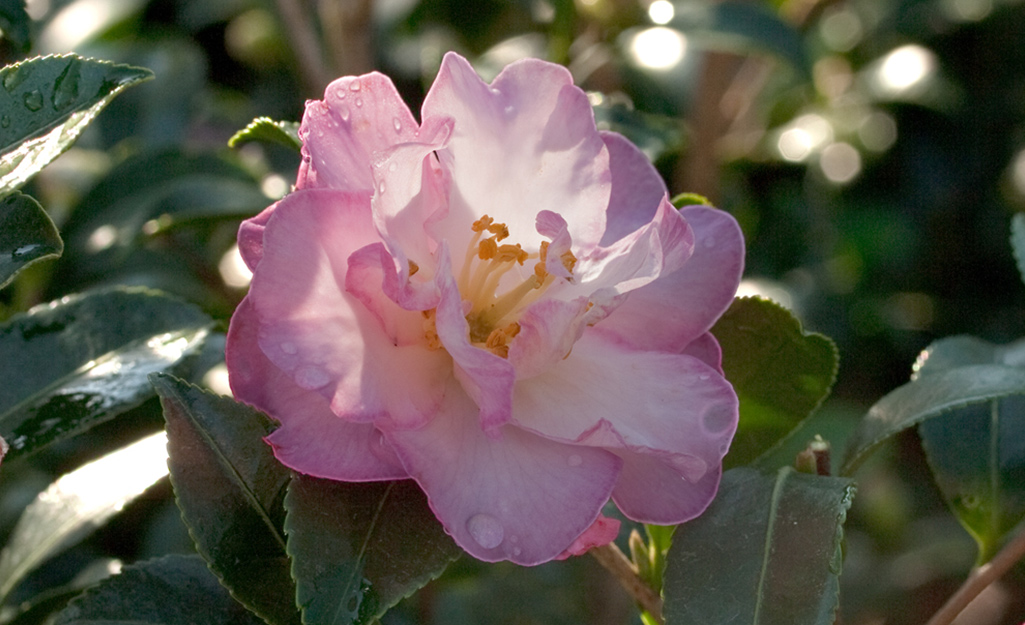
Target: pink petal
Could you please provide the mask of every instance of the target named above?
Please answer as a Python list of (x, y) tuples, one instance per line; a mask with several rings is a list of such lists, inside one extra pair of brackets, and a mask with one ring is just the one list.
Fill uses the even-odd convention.
[(735, 220), (727, 213), (709, 207), (691, 206), (679, 211), (693, 229), (695, 240), (693, 255), (680, 269), (630, 293), (628, 297), (601, 325), (602, 331), (612, 331), (638, 349), (680, 352), (692, 341), (708, 331), (733, 300), (743, 271), (744, 257), (744, 243), (742, 234)]
[(609, 151), (612, 188), (607, 214), (607, 226), (600, 244), (607, 246), (636, 230), (651, 221), (659, 204), (668, 192), (660, 175), (645, 155), (625, 137), (611, 132), (602, 132), (601, 136)]
[(698, 337), (685, 347), (682, 353), (697, 358), (710, 366), (720, 373), (723, 373), (721, 364), (722, 358), (722, 351), (716, 339), (710, 332), (706, 332)]
[(332, 412), (326, 399), (319, 394), (301, 388), (287, 375), (271, 363), (257, 347), (258, 322), (250, 300), (246, 298), (241, 302), (232, 318), (227, 340), (226, 359), (230, 373), (230, 382), (236, 398), (269, 414), (282, 424), (266, 440), (273, 445), (275, 454), (282, 463), (300, 472), (326, 478), (349, 481), (371, 481), (405, 478), (407, 474), (390, 446), (373, 425), (348, 423)]
[(346, 290), (360, 300), (381, 322), (385, 330), (397, 345), (423, 344), (424, 334), (422, 325), (403, 322), (410, 317), (403, 311), (424, 311), (437, 307), (440, 296), (434, 281), (411, 280), (409, 264), (402, 265), (399, 260), (392, 256), (382, 243), (373, 243), (354, 252), (348, 259), (349, 265), (345, 283)]
[(374, 186), (372, 167), (376, 154), (396, 144), (415, 140), (418, 125), (389, 78), (376, 72), (357, 77), (344, 77), (333, 82), (326, 88), (324, 100), (308, 102), (300, 129), (303, 146), (304, 165), (300, 172), (295, 188), (325, 187), (342, 190), (372, 190)]
[(432, 509), (458, 544), (476, 558), (486, 561), (510, 560), (523, 565), (534, 565), (554, 559), (592, 525), (611, 492), (621, 460), (605, 450), (560, 444), (511, 427), (502, 427), (499, 439), (485, 435), (478, 424), (476, 404), (456, 388), (446, 394), (445, 403), (437, 417), (421, 429), (385, 432), (410, 475), (426, 491)]
[(624, 459), (623, 469), (613, 493), (613, 499), (621, 512), (629, 518), (639, 522), (664, 525), (672, 525), (688, 521), (700, 515), (712, 501), (716, 493), (721, 475), (721, 465), (713, 465), (697, 482), (684, 478), (684, 472), (653, 455), (620, 450), (618, 454)]
[(599, 516), (592, 525), (565, 550), (555, 560), (563, 560), (573, 556), (582, 555), (594, 547), (604, 546), (614, 541), (618, 534), (621, 524), (619, 520), (602, 516)]
[(355, 250), (379, 240), (370, 220), (366, 196), (323, 190), (295, 191), (280, 202), (265, 231), (263, 258), (248, 295), (260, 320), (258, 335), (260, 348), (275, 365), (290, 375), (298, 386), (328, 398), (335, 413), (348, 420), (367, 422), (377, 420), (396, 426), (412, 427), (431, 417), (441, 400), (443, 380), (451, 375), (450, 359), (443, 351), (429, 351), (424, 344), (398, 345), (384, 328), (398, 327), (395, 334), (408, 337), (423, 331), (420, 313), (385, 307), (373, 312), (391, 314), (384, 324), (362, 305), (358, 299), (345, 291), (349, 255)]
[(514, 423), (547, 437), (589, 445), (651, 453), (677, 465), (691, 481), (698, 481), (705, 472), (718, 465), (728, 449), (738, 419), (738, 402), (732, 387), (717, 371), (693, 357), (659, 352), (638, 352), (603, 337), (596, 328), (584, 333), (569, 357), (549, 369), (545, 374), (517, 383), (514, 395)]
[(278, 203), (276, 203), (262, 211), (257, 215), (243, 221), (240, 225), (237, 238), (240, 255), (251, 272), (255, 271), (263, 253), (263, 237), (264, 229)]
[(437, 152), (443, 167), (452, 174), (451, 212), (442, 231), (456, 233), (484, 213), (509, 226), (511, 241), (536, 250), (534, 217), (541, 208), (557, 211), (570, 225), (570, 233), (577, 244), (587, 247), (597, 243), (605, 228), (605, 209), (608, 205), (611, 177), (608, 167), (608, 152), (595, 127), (592, 112), (585, 93), (572, 84), (572, 77), (565, 68), (531, 58), (507, 66), (490, 86), (483, 82), (464, 58), (448, 53), (422, 107), (425, 126), (433, 118), (452, 118), (454, 126), (447, 146)]
[(543, 373), (570, 355), (573, 346), (583, 332), (589, 319), (589, 303), (586, 297), (567, 302), (551, 299), (543, 299), (530, 306), (519, 319), (520, 331), (510, 345), (508, 359), (514, 368), (517, 380), (523, 380)]

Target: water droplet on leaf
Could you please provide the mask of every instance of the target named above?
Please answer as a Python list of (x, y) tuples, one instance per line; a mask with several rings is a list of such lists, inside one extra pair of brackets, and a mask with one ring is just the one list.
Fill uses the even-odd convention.
[(487, 514), (480, 513), (470, 517), (466, 524), (466, 529), (474, 540), (482, 547), (486, 549), (492, 549), (498, 546), (502, 543), (504, 536), (504, 529), (499, 520)]
[(81, 76), (81, 62), (77, 59), (72, 59), (54, 82), (54, 90), (52, 96), (52, 102), (55, 110), (59, 111), (73, 104), (79, 95), (79, 84)]
[(0, 119), (0, 127), (5, 128), (5, 129), (9, 127), (11, 122), (10, 118), (6, 115), (3, 115)]
[(24, 106), (30, 111), (35, 112), (41, 110), (43, 103), (43, 98), (41, 93), (36, 89), (25, 94), (23, 100)]

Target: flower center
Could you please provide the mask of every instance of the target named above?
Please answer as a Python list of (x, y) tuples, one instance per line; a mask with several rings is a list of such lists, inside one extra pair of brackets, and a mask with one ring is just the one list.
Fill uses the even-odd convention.
[[(469, 245), (457, 282), (462, 299), (470, 305), (466, 315), (471, 343), (504, 358), (508, 356), (509, 346), (521, 329), (517, 320), (524, 309), (538, 299), (556, 279), (545, 270), (549, 243), (543, 240), (537, 253), (528, 253), (518, 244), (501, 243), (510, 236), (508, 227), (485, 215), (471, 225), (474, 235)], [(503, 277), (515, 268), (524, 266), (528, 260), (536, 260), (531, 274), (498, 296), (498, 290)], [(435, 310), (424, 311), (424, 332), (429, 349), (438, 349), (442, 347), (435, 328)], [(559, 256), (563, 265), (570, 274), (577, 260), (569, 250)]]

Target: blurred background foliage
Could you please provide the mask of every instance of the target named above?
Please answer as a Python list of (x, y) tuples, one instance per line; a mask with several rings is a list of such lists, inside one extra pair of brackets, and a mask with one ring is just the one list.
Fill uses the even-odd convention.
[[(822, 433), (838, 450), (856, 420), (879, 397), (907, 380), (916, 354), (935, 338), (967, 332), (998, 343), (1025, 335), (1022, 290), (1008, 243), (1010, 216), (1025, 206), (1025, 4), (1015, 0), (249, 0), (28, 0), (29, 33), (7, 32), (0, 42), (0, 60), (7, 63), (38, 54), (69, 52), (151, 68), (157, 77), (117, 98), (74, 146), (25, 187), (53, 217), (66, 244), (60, 261), (35, 264), (0, 294), (0, 320), (40, 302), (105, 284), (148, 285), (179, 295), (226, 324), (249, 280), (233, 245), (238, 223), (289, 191), (299, 156), (285, 147), (250, 142), (230, 150), (227, 139), (257, 116), (298, 121), (304, 105), (337, 76), (377, 69), (391, 76), (415, 112), (446, 50), (464, 53), (487, 79), (515, 59), (532, 55), (565, 64), (590, 96), (600, 126), (625, 133), (653, 159), (673, 192), (699, 192), (738, 217), (748, 241), (746, 293), (762, 293), (793, 309), (806, 325), (835, 339), (842, 357), (837, 388), (803, 433)], [(840, 621), (846, 624), (922, 623), (958, 584), (975, 557), (974, 544), (944, 507), (913, 432), (899, 438), (858, 472), (859, 492), (848, 526)], [(636, 618), (628, 600), (589, 558), (530, 569), (485, 565), (463, 558), (438, 580), (384, 618), (386, 623), (624, 623)], [(90, 540), (37, 572), (20, 593), (89, 578), (118, 562), (191, 549), (165, 480)], [(0, 488), (0, 532), (7, 533), (25, 505), (58, 474), (163, 424), (154, 400), (113, 422), (4, 470)], [(1020, 566), (981, 600), (964, 622), (1015, 624), (1025, 612), (1025, 573)], [(223, 368), (212, 368), (206, 382), (225, 393)]]

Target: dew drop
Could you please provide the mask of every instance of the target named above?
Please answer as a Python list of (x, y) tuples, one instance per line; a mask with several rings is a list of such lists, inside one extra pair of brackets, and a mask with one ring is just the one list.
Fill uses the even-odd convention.
[(385, 192), (385, 184), (382, 180), (378, 185), (378, 194), (382, 196)]
[(350, 110), (348, 106), (343, 104), (339, 108), (339, 115), (343, 121), (347, 121), (350, 116)]
[(396, 171), (397, 167), (397, 162), (396, 164), (394, 161), (389, 164), (388, 169), (391, 173), (392, 172)]
[(352, 92), (357, 92), (361, 90), (361, 84), (359, 80), (355, 80), (350, 83), (349, 88)]
[(291, 355), (297, 353), (297, 347), (294, 343), (290, 342), (283, 342), (280, 346), (282, 351), (287, 354)]
[(43, 98), (41, 93), (36, 89), (25, 94), (23, 100), (24, 106), (30, 111), (35, 112), (41, 110), (43, 103)]
[(27, 66), (22, 65), (17, 67), (17, 65), (6, 69), (3, 79), (3, 86), (8, 92), (12, 92), (30, 75), (32, 70)]
[(710, 374), (704, 373), (703, 373), (699, 375), (699, 379), (703, 381), (706, 381), (710, 379)]
[(716, 434), (724, 431), (731, 427), (733, 423), (733, 413), (728, 407), (720, 405), (713, 405), (702, 415), (702, 424), (706, 432)]
[(79, 84), (81, 77), (81, 62), (76, 59), (72, 59), (54, 82), (54, 91), (52, 95), (52, 103), (55, 110), (59, 111), (64, 109), (71, 105), (79, 96)]
[(5, 128), (5, 129), (9, 127), (11, 122), (10, 118), (6, 115), (3, 115), (0, 119), (0, 127)]
[(302, 388), (308, 390), (314, 390), (322, 387), (328, 383), (330, 379), (327, 373), (318, 367), (309, 365), (303, 366), (296, 370), (294, 376), (296, 384)]
[(401, 132), (402, 126), (401, 121), (396, 117), (394, 118), (393, 119), (393, 126), (396, 132)]
[(716, 240), (713, 236), (709, 236), (704, 238), (703, 243), (704, 248), (712, 248), (716, 246)]
[(22, 246), (11, 252), (12, 258), (16, 260), (31, 254), (41, 247), (39, 244), (27, 244), (29, 245)]
[(473, 516), (469, 518), (466, 524), (466, 529), (474, 540), (482, 547), (486, 549), (492, 549), (498, 546), (502, 543), (504, 536), (504, 530), (499, 520), (494, 517), (487, 514), (481, 513)]
[(361, 98), (357, 98), (355, 101), (356, 106), (358, 107), (362, 107), (363, 103), (363, 102)]
[(570, 467), (576, 467), (580, 466), (583, 462), (582, 456), (575, 454), (568, 456), (567, 462)]
[(691, 483), (695, 483), (701, 479), (708, 471), (708, 464), (703, 460), (697, 457), (689, 455), (674, 456), (670, 462), (681, 473), (685, 480)]
[(513, 547), (512, 552), (513, 556), (519, 556), (522, 552), (522, 550), (518, 547)]

